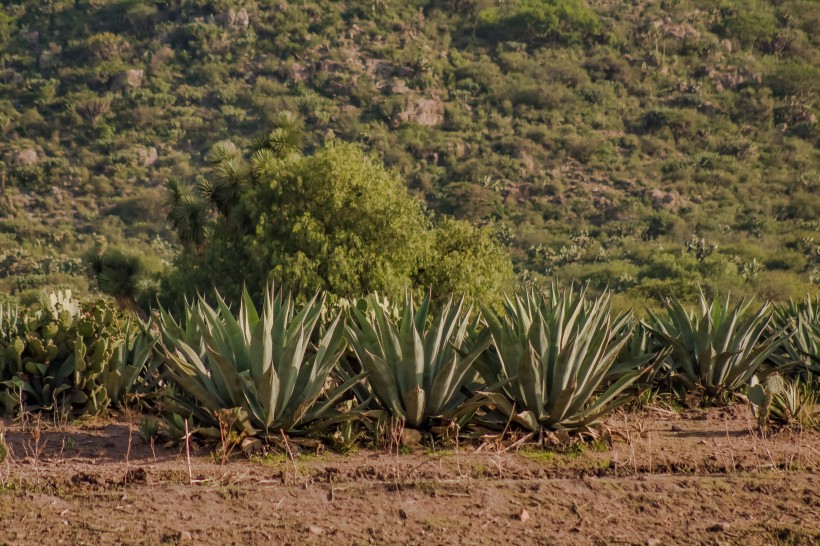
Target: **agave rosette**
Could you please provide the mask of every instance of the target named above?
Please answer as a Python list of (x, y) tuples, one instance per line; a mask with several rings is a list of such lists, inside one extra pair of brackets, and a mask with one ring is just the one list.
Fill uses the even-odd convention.
[(369, 382), (375, 395), (392, 415), (412, 427), (429, 426), (435, 418), (454, 419), (463, 423), (469, 415), (460, 411), (468, 395), (462, 387), (475, 373), (471, 365), (487, 347), (490, 340), (473, 335), (478, 325), (469, 308), (465, 310), (463, 299), (457, 303), (450, 301), (437, 312), (431, 311), (430, 296), (426, 296), (417, 307), (412, 296), (407, 294), (402, 308), (393, 309), (373, 295), (361, 300), (360, 305), (351, 307), (352, 318), (346, 330), (348, 340), (368, 376)]
[(767, 332), (771, 319), (772, 306), (768, 302), (754, 312), (749, 312), (751, 301), (743, 300), (733, 307), (728, 298), (722, 303), (715, 299), (709, 300), (701, 291), (698, 309), (687, 310), (677, 298), (670, 298), (665, 317), (650, 312), (652, 332), (663, 342), (673, 348), (669, 359), (671, 366), (671, 378), (689, 391), (700, 388), (709, 396), (713, 397), (725, 392), (732, 392), (745, 387), (763, 364), (785, 339), (781, 331)]
[[(165, 359), (169, 373), (182, 395), (176, 397), (177, 402), (202, 420), (214, 425), (223, 410), (234, 410), (236, 418), (235, 426), (247, 434), (272, 435), (318, 419), (330, 409), (340, 396), (361, 378), (357, 376), (329, 393), (320, 405), (316, 403), (326, 384), (329, 375), (345, 349), (343, 322), (340, 313), (320, 332), (319, 321), (324, 305), (324, 297), (315, 296), (298, 310), (289, 296), (275, 295), (271, 286), (267, 291), (260, 315), (245, 290), (238, 315), (234, 315), (222, 298), (217, 297), (217, 304), (214, 308), (201, 298), (190, 310), (191, 318), (197, 322), (197, 328), (188, 328), (172, 322), (162, 331), (166, 346)], [(189, 344), (201, 337), (204, 347), (203, 353)], [(190, 334), (187, 341), (183, 338), (186, 331)]]
[(586, 298), (586, 289), (577, 294), (572, 288), (560, 290), (553, 284), (547, 297), (531, 290), (507, 299), (501, 316), (487, 309), (484, 314), (492, 340), (492, 349), (482, 358), (479, 366), (488, 384), (496, 384), (497, 388), (485, 393), (491, 403), (508, 418), (533, 431), (545, 428), (578, 430), (633, 398), (628, 389), (641, 375), (653, 355), (647, 354), (618, 361), (618, 357), (630, 339), (632, 331), (632, 318), (629, 312), (612, 318), (609, 292), (591, 301)]
[(808, 295), (805, 300), (799, 303), (791, 301), (786, 305), (776, 308), (773, 317), (771, 329), (775, 331), (784, 331), (790, 334), (788, 339), (772, 354), (770, 359), (774, 365), (785, 371), (793, 370), (808, 381), (820, 381), (820, 299), (813, 300)]

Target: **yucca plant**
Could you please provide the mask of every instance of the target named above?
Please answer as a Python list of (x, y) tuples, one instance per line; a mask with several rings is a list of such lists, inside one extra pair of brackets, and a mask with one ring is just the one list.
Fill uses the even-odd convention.
[(506, 300), (503, 314), (499, 315), (488, 309), (483, 311), (492, 339), (492, 349), (482, 357), (479, 367), (489, 385), (498, 384), (496, 391), (486, 393), (491, 403), (507, 417), (532, 431), (543, 429), (580, 429), (632, 399), (635, 395), (626, 391), (639, 377), (653, 355), (649, 354), (629, 359), (629, 365), (616, 370), (617, 358), (632, 335), (631, 312), (612, 317), (609, 291), (594, 300), (587, 299), (585, 289), (578, 293), (572, 288), (560, 289), (553, 284), (547, 296), (530, 290)]
[(352, 319), (346, 329), (348, 340), (363, 368), (367, 371), (369, 382), (375, 395), (391, 415), (402, 420), (410, 427), (427, 427), (437, 418), (454, 419), (462, 424), (469, 415), (458, 412), (468, 396), (463, 388), (466, 381), (475, 374), (471, 365), (489, 344), (489, 338), (474, 336), (478, 323), (472, 312), (472, 307), (464, 309), (464, 299), (455, 304), (451, 299), (439, 312), (431, 311), (430, 295), (426, 296), (417, 307), (411, 295), (407, 294), (402, 307), (396, 313), (375, 296), (369, 296), (351, 308)]
[(670, 381), (675, 385), (684, 387), (680, 394), (700, 389), (709, 397), (714, 397), (743, 388), (766, 360), (785, 339), (781, 331), (766, 332), (771, 319), (772, 306), (768, 302), (754, 312), (748, 312), (752, 302), (743, 300), (733, 307), (728, 297), (723, 303), (714, 298), (710, 302), (701, 291), (699, 301), (699, 309), (687, 311), (678, 299), (670, 297), (665, 316), (659, 316), (650, 311), (650, 323), (655, 336), (673, 348), (670, 358)]
[(775, 308), (771, 327), (772, 331), (784, 331), (791, 336), (772, 354), (770, 360), (777, 367), (787, 372), (791, 372), (802, 377), (809, 382), (814, 381), (820, 381), (820, 300), (807, 296), (805, 300), (799, 303), (792, 301), (785, 305)]
[[(246, 434), (267, 436), (293, 430), (297, 425), (315, 420), (328, 411), (341, 395), (362, 378), (358, 375), (328, 394), (321, 404), (315, 404), (345, 347), (343, 324), (340, 313), (323, 329), (319, 330), (319, 320), (324, 304), (324, 297), (315, 296), (298, 311), (289, 296), (275, 295), (272, 285), (266, 292), (260, 315), (245, 290), (238, 315), (234, 315), (221, 297), (217, 296), (217, 306), (213, 307), (201, 298), (190, 308), (191, 320), (197, 321), (204, 347), (204, 354), (188, 343), (199, 339), (199, 334), (192, 335), (186, 342), (183, 328), (174, 328), (173, 321), (160, 321), (165, 346), (164, 355), (169, 374), (182, 395), (175, 396), (175, 401), (206, 424), (216, 426), (225, 410), (233, 410), (236, 416), (235, 427)], [(318, 341), (311, 341), (315, 333)]]

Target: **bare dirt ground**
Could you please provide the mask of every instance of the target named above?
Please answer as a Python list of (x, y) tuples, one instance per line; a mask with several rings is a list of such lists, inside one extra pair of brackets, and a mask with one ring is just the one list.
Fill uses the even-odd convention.
[(476, 445), (444, 450), (421, 448), (400, 455), (366, 449), (347, 454), (302, 452), (294, 461), (284, 455), (249, 458), (240, 454), (223, 465), (211, 453), (212, 447), (197, 447), (192, 454), (190, 473), (184, 447), (152, 449), (139, 438), (135, 427), (117, 420), (46, 429), (39, 435), (12, 422), (4, 422), (12, 456), (0, 468), (0, 544), (126, 544), (130, 545), (183, 544), (601, 544), (820, 544), (820, 434), (816, 431), (781, 431), (764, 439), (756, 434), (747, 407), (703, 411), (622, 413), (607, 420), (613, 436), (612, 446), (596, 444), (559, 453), (527, 448), (516, 451)]

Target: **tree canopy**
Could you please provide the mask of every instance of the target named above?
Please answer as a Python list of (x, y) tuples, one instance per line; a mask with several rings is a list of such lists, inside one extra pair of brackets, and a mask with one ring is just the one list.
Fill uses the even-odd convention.
[(322, 289), (341, 297), (353, 297), (373, 291), (396, 296), (406, 289), (421, 291), (430, 289), (437, 298), (461, 293), (487, 302), (496, 299), (512, 278), (511, 259), (491, 232), (468, 222), (445, 217), (437, 219), (408, 192), (402, 180), (355, 145), (331, 140), (312, 154), (302, 155), (296, 146), (279, 146), (293, 140), (281, 125), (272, 131), (277, 147), (271, 146), (271, 138), (260, 139), (248, 160), (229, 142), (216, 143), (209, 154), (213, 167), (204, 181), (195, 186), (176, 183), (169, 185), (171, 208), (169, 218), (187, 247), (178, 260), (171, 291), (205, 291), (214, 284), (229, 297), (237, 297), (244, 283), (251, 289), (264, 286), (271, 280), (305, 297)]

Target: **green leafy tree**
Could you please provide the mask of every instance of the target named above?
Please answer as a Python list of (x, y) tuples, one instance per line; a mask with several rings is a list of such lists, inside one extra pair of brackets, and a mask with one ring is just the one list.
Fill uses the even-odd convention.
[(187, 247), (177, 262), (177, 272), (169, 279), (171, 291), (191, 295), (194, 288), (204, 293), (214, 284), (230, 299), (238, 297), (244, 284), (254, 291), (272, 280), (305, 297), (321, 289), (342, 297), (354, 297), (374, 291), (397, 296), (409, 287), (420, 292), (429, 288), (440, 299), (456, 292), (487, 301), (495, 299), (512, 276), (511, 260), (490, 232), (463, 221), (444, 219), (437, 223), (419, 202), (409, 195), (403, 182), (356, 146), (332, 140), (312, 155), (299, 155), (300, 146), (291, 132), (299, 129), (285, 118), (271, 134), (257, 141), (257, 149), (247, 162), (227, 143), (218, 143), (207, 157), (215, 167), (197, 188), (179, 183), (170, 184), (171, 223)]

